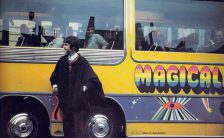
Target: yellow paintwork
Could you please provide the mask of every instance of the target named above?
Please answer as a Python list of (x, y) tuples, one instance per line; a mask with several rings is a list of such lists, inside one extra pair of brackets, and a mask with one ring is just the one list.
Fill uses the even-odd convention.
[[(135, 71), (135, 67), (139, 64), (143, 65), (150, 64), (153, 68), (157, 65), (163, 65), (166, 69), (170, 64), (159, 63), (160, 61), (165, 62), (172, 62), (174, 63), (187, 62), (190, 64), (186, 64), (185, 63), (186, 67), (191, 67), (190, 63), (194, 63), (199, 69), (203, 65), (197, 65), (196, 63), (224, 63), (224, 56), (220, 54), (209, 54), (209, 57), (205, 54), (178, 53), (166, 52), (151, 52), (135, 51), (135, 13), (134, 0), (125, 0), (125, 24), (126, 28), (125, 37), (126, 55), (123, 62), (117, 65), (109, 66), (105, 66), (93, 65), (93, 67), (103, 84), (103, 88), (106, 94), (134, 94), (136, 95), (141, 94), (135, 85), (134, 75)], [(0, 74), (1, 78), (0, 85), (0, 92), (5, 92), (14, 93), (21, 92), (29, 94), (30, 93), (52, 93), (52, 90), (49, 79), (52, 72), (55, 66), (54, 64), (21, 63), (0, 63)], [(198, 136), (202, 135), (211, 136), (224, 136), (224, 124), (205, 124), (189, 123), (185, 124), (181, 123), (127, 123), (126, 132), (128, 136)], [(62, 125), (59, 123), (51, 123), (51, 132), (54, 136), (55, 131), (62, 130)], [(148, 61), (148, 63), (139, 63), (136, 61)], [(181, 65), (182, 64), (173, 64), (180, 68)], [(223, 66), (217, 66), (222, 70), (224, 70)], [(210, 68), (212, 68), (216, 65), (211, 65)], [(190, 95), (194, 95), (191, 90)], [(184, 95), (183, 91), (179, 93)], [(153, 93), (158, 95), (158, 92)], [(155, 63), (149, 63), (151, 62), (157, 62)], [(170, 91), (168, 94), (172, 94)]]
[(160, 62), (158, 61), (167, 62), (178, 62), (176, 63), (188, 62), (189, 64), (192, 63), (196, 63), (200, 64), (204, 63), (205, 64), (224, 63), (224, 59), (222, 54), (209, 54), (209, 56), (206, 55), (208, 54), (201, 53), (196, 54), (194, 53), (173, 52), (162, 52), (138, 51), (133, 51), (132, 54), (133, 58), (140, 61), (148, 61), (155, 62), (153, 61)]
[(63, 127), (62, 123), (58, 122), (53, 122), (55, 123), (51, 123), (50, 130), (52, 136), (63, 136)]
[[(3, 92), (28, 92), (28, 93), (32, 92), (37, 93), (47, 93), (51, 92), (51, 87), (49, 79), (52, 72), (55, 66), (54, 64), (42, 64), (22, 63), (0, 63), (0, 74), (1, 78), (0, 85), (0, 91)], [(113, 93), (117, 94), (124, 93), (128, 94), (126, 93), (133, 91), (131, 87), (133, 82), (128, 81), (126, 80), (131, 80), (133, 76), (127, 74), (132, 74), (129, 69), (125, 70), (121, 70), (120, 68), (125, 68), (127, 61), (126, 63), (122, 63), (122, 65), (118, 66), (110, 67), (112, 66), (94, 66), (94, 69), (100, 78), (100, 79), (103, 83), (104, 90), (109, 93)], [(122, 88), (120, 87), (116, 87), (118, 86), (122, 86)]]
[[(179, 136), (183, 137), (188, 136), (186, 137), (193, 136), (223, 136), (224, 134), (224, 130), (223, 132), (224, 126), (223, 124), (209, 124), (189, 123), (185, 124), (181, 123), (128, 123), (127, 126), (127, 133), (126, 131), (127, 136), (132, 137), (142, 136), (140, 137), (149, 136), (153, 137), (166, 136)], [(207, 128), (207, 132), (206, 130)]]

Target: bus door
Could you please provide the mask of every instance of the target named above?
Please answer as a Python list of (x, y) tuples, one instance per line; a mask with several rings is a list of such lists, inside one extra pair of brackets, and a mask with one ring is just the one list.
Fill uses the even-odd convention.
[(223, 131), (224, 125), (223, 110), (223, 85), (224, 69), (223, 65), (224, 61), (224, 35), (223, 17), (224, 3), (215, 1), (181, 1), (172, 0), (168, 1), (156, 0), (136, 0), (133, 4), (135, 18), (133, 20), (135, 44), (132, 45), (132, 51), (131, 55), (135, 64), (133, 69), (135, 86), (133, 88), (133, 94), (136, 98), (133, 105), (132, 114), (126, 117), (128, 121), (127, 130), (127, 134), (130, 136), (142, 135), (140, 136), (172, 136), (220, 136), (224, 135)]

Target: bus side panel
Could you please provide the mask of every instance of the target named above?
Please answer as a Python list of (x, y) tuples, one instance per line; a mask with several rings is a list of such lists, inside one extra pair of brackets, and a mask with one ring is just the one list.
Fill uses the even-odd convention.
[[(134, 136), (157, 135), (162, 135), (171, 136), (175, 135), (180, 136), (187, 136), (191, 135), (200, 136), (209, 135), (206, 133), (205, 132), (206, 124), (214, 130), (217, 126), (223, 126), (224, 120), (223, 116), (220, 112), (220, 107), (224, 99), (220, 98), (188, 97), (162, 96), (164, 97), (156, 96), (113, 96), (121, 105), (124, 111), (127, 123), (127, 132), (128, 136)], [(209, 134), (211, 135), (222, 135), (224, 131), (219, 131), (219, 129)], [(181, 130), (176, 132), (176, 129)]]

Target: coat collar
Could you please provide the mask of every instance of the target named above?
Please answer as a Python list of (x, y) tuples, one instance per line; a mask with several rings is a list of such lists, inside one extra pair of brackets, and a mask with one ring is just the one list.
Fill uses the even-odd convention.
[[(76, 61), (72, 64), (82, 64), (84, 59), (78, 52), (77, 55), (78, 53), (78, 57), (77, 61)], [(68, 59), (68, 54), (65, 55), (66, 59), (67, 61)]]

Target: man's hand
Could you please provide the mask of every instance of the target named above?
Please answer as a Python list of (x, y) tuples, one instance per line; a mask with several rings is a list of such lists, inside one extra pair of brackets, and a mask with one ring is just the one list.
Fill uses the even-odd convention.
[(57, 85), (53, 85), (53, 93), (54, 95), (58, 95), (58, 86)]
[(88, 87), (84, 85), (83, 88), (83, 92), (86, 92), (88, 88), (86, 88)]

